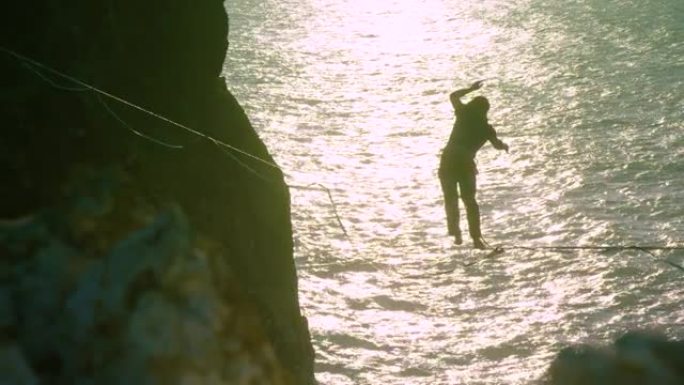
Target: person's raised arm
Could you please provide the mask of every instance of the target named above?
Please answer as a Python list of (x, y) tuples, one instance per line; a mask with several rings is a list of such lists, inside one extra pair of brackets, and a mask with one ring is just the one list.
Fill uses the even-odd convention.
[(483, 81), (481, 80), (473, 83), (469, 88), (465, 88), (461, 89), (455, 91), (450, 94), (450, 100), (455, 110), (457, 110), (463, 107), (463, 103), (461, 102), (460, 98), (471, 92), (481, 88)]

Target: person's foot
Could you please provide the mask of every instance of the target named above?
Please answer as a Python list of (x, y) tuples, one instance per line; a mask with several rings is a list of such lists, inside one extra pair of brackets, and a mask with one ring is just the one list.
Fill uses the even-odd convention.
[(473, 241), (473, 247), (477, 249), (485, 249), (486, 247), (486, 246), (483, 241), (479, 238), (474, 238)]
[(457, 245), (461, 245), (463, 243), (462, 238), (460, 232), (453, 234), (454, 238), (454, 243)]

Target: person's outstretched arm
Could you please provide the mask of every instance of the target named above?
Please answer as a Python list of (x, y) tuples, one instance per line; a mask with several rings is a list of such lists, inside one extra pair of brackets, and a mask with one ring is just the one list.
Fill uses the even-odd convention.
[(495, 129), (490, 125), (489, 125), (491, 132), (489, 139), (490, 143), (494, 146), (493, 147), (499, 150), (505, 150), (507, 153), (509, 150), (509, 146), (498, 138)]
[(455, 110), (461, 109), (464, 106), (460, 99), (462, 97), (471, 92), (481, 88), (483, 81), (476, 81), (468, 88), (460, 89), (455, 91), (450, 94), (450, 100)]

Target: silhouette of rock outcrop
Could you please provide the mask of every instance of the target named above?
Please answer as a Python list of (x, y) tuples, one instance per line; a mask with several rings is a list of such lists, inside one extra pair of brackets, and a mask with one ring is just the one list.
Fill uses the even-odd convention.
[(634, 331), (622, 336), (609, 346), (578, 345), (563, 349), (556, 357), (550, 367), (544, 383), (551, 385), (622, 385), (626, 384), (641, 385), (679, 385), (684, 384), (684, 341), (669, 340), (661, 335), (650, 332)]
[[(24, 55), (264, 160), (258, 160), (83, 87), (41, 67), (0, 51), (0, 116), (3, 125), (0, 143), (0, 176), (3, 182), (0, 211), (5, 234), (54, 224), (47, 233), (19, 235), (34, 239), (26, 244), (4, 237), (0, 246), (3, 267), (1, 307), (14, 310), (2, 326), (4, 346), (1, 354), (41, 379), (47, 374), (54, 380), (85, 371), (105, 376), (103, 363), (118, 360), (107, 374), (144, 377), (142, 362), (156, 361), (163, 350), (193, 354), (188, 337), (163, 322), (183, 324), (205, 314), (212, 327), (192, 326), (197, 338), (220, 339), (226, 325), (213, 325), (233, 318), (212, 312), (222, 307), (232, 308), (216, 287), (234, 285), (239, 310), (253, 308), (255, 316), (245, 315), (256, 332), (263, 330), (265, 346), (271, 345), (277, 359), (297, 384), (313, 383), (313, 354), (306, 322), (300, 312), (292, 250), (289, 193), (281, 173), (220, 75), (227, 47), (228, 22), (222, 1), (160, 0), (141, 1), (121, 0), (57, 2), (53, 0), (31, 0), (6, 7), (0, 16), (0, 46)], [(23, 338), (33, 329), (54, 346), (91, 336), (99, 345), (93, 347), (94, 362), (63, 361), (75, 356), (67, 351), (40, 351), (40, 344), (29, 345)], [(155, 316), (159, 321), (154, 353), (144, 359), (128, 350), (138, 327), (150, 327)], [(140, 276), (108, 276), (120, 282), (96, 285), (97, 265), (108, 266), (115, 262), (137, 271), (147, 261), (156, 266)], [(32, 293), (48, 302), (24, 310), (22, 276), (45, 284)], [(187, 294), (182, 282), (159, 283), (170, 273), (196, 281), (212, 278)], [(65, 217), (73, 205), (101, 207), (97, 215)], [(34, 317), (50, 318), (59, 329), (42, 325), (16, 326)], [(206, 298), (201, 310), (166, 299), (167, 290), (182, 302)], [(85, 327), (84, 312), (97, 313), (96, 332)], [(75, 226), (96, 228), (83, 240), (68, 229)], [(229, 345), (246, 331), (227, 330)], [(208, 261), (222, 265), (218, 273)], [(109, 305), (93, 305), (94, 301), (109, 301)], [(117, 247), (127, 243), (130, 254)], [(112, 173), (102, 180), (91, 176)], [(101, 198), (104, 193), (124, 198)], [(171, 365), (164, 360), (156, 370)], [(208, 357), (203, 349), (195, 358)], [(17, 219), (32, 224), (18, 226)], [(132, 291), (140, 295), (119, 297)], [(56, 249), (45, 248), (45, 244), (55, 244)], [(225, 361), (227, 369), (236, 363)]]

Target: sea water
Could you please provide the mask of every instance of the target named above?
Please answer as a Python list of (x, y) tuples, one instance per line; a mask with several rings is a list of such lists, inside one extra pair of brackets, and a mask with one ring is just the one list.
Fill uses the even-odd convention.
[[(285, 173), (291, 188), (295, 251), (302, 308), (308, 318), (316, 354), (316, 376), (321, 384), (524, 384), (540, 376), (560, 348), (574, 343), (605, 343), (626, 330), (649, 328), (677, 338), (684, 338), (684, 272), (671, 264), (684, 265), (683, 250), (557, 250), (514, 248), (545, 245), (580, 246), (628, 245), (677, 246), (684, 245), (684, 3), (680, 0), (296, 0), (232, 0), (226, 4), (230, 17), (230, 44), (224, 73), (229, 88), (244, 106), (254, 126)], [(436, 169), (454, 120), (448, 93), (480, 79), (488, 79), (476, 94), (491, 99), (490, 121), (511, 149), (507, 154), (486, 145), (478, 155), (478, 192), (485, 238), (491, 244), (508, 248), (498, 256), (469, 248), (469, 240), (457, 247), (447, 235), (442, 200)]]

